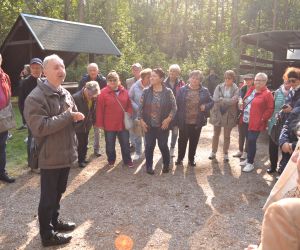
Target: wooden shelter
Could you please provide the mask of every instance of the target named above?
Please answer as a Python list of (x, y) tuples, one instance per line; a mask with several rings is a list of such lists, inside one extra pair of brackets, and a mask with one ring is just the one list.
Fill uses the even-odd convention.
[(19, 75), (25, 64), (29, 63), (30, 59), (34, 57), (38, 57), (42, 59), (46, 56), (55, 53), (59, 55), (64, 60), (66, 67), (77, 57), (79, 53), (87, 53), (91, 55), (95, 54), (120, 56), (122, 54), (102, 27), (94, 25), (55, 19), (25, 14), (20, 14), (0, 48), (0, 52), (3, 58), (3, 63), (2, 67), (6, 73), (11, 77), (13, 92), (15, 92), (19, 81)]

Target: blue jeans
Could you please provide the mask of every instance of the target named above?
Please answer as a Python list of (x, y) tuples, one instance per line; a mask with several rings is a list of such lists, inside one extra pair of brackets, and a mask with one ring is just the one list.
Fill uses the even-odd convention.
[(162, 155), (164, 168), (165, 167), (169, 167), (170, 161), (170, 156), (169, 152), (168, 143), (169, 130), (162, 130), (161, 128), (157, 127), (150, 127), (146, 133), (145, 134), (146, 147), (145, 150), (146, 166), (147, 170), (152, 170), (153, 168), (153, 155), (154, 149), (156, 145), (156, 140), (158, 141), (158, 145)]
[(129, 134), (128, 130), (123, 130), (121, 131), (105, 131), (105, 132), (106, 152), (109, 164), (110, 163), (114, 163), (116, 159), (116, 152), (115, 147), (116, 137), (118, 137), (118, 140), (121, 147), (122, 158), (124, 164), (127, 164), (132, 162), (130, 152), (129, 138)]
[(136, 154), (141, 155), (142, 153), (142, 136), (139, 136), (134, 134), (132, 135), (133, 141), (133, 142), (135, 149)]
[(179, 130), (177, 126), (174, 126), (171, 131), (172, 131), (171, 134), (171, 142), (170, 147), (173, 148), (175, 147), (177, 140), (179, 132)]
[(0, 174), (4, 173), (5, 172), (6, 160), (6, 143), (8, 135), (8, 131), (5, 131), (0, 133)]
[(247, 162), (253, 165), (256, 152), (256, 144), (258, 137), (260, 133), (259, 131), (252, 131), (248, 130), (247, 137), (248, 143)]

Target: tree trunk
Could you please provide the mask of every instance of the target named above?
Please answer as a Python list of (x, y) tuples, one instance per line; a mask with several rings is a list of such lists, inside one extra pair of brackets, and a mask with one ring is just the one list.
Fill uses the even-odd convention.
[(272, 30), (275, 30), (276, 29), (277, 17), (277, 0), (273, 0), (273, 23)]
[(79, 0), (78, 3), (78, 8), (79, 22), (84, 22), (85, 17), (84, 13), (85, 15), (84, 10), (85, 4), (85, 0)]
[(238, 0), (232, 0), (232, 6), (231, 23), (232, 28), (231, 39), (234, 46), (236, 44), (236, 40), (238, 35), (238, 15), (237, 17), (238, 9)]
[(64, 20), (69, 20), (69, 16), (70, 6), (70, 0), (65, 0), (64, 7)]

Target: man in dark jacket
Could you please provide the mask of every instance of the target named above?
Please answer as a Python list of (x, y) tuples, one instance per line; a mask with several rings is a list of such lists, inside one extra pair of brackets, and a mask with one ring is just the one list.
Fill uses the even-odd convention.
[[(18, 101), (20, 113), (25, 121), (23, 113), (24, 111), (24, 106), (25, 100), (27, 97), (31, 92), (37, 85), (37, 80), (40, 76), (41, 78), (42, 70), (42, 60), (38, 58), (32, 58), (30, 62), (30, 75), (26, 78), (21, 81), (19, 91), (19, 97)], [(30, 151), (30, 147), (32, 139), (32, 134), (29, 128), (28, 129), (27, 150), (28, 167), (32, 167), (29, 165)]]
[(79, 167), (84, 168), (88, 162), (86, 159), (88, 142), (89, 131), (95, 122), (95, 117), (96, 99), (100, 92), (99, 84), (95, 81), (91, 81), (86, 83), (84, 87), (79, 91), (73, 95), (74, 100), (78, 109), (78, 111), (83, 113), (85, 117), (83, 121), (76, 124), (75, 128), (76, 134), (78, 141), (78, 161)]
[(78, 112), (74, 101), (70, 93), (61, 86), (66, 76), (65, 67), (62, 59), (56, 55), (50, 55), (45, 58), (43, 63), (46, 80), (38, 80), (38, 85), (28, 96), (25, 101), (24, 114), (27, 124), (33, 135), (36, 140), (39, 150), (38, 164), (41, 171), (41, 193), (38, 214), (40, 229), (40, 233), (43, 246), (61, 245), (69, 242), (73, 238), (69, 235), (57, 233), (60, 231), (67, 231), (75, 229), (75, 223), (71, 222), (64, 222), (58, 218), (61, 198), (66, 189), (70, 167), (77, 162), (77, 141), (73, 123), (84, 119), (84, 115)]
[(209, 75), (206, 80), (204, 85), (208, 88), (209, 91), (211, 96), (213, 96), (214, 92), (214, 91), (216, 87), (219, 83), (219, 79), (214, 69), (210, 69), (210, 71)]
[[(97, 81), (99, 85), (100, 90), (104, 88), (107, 84), (106, 78), (100, 74), (98, 66), (96, 63), (90, 63), (87, 67), (87, 72), (88, 74), (83, 77), (79, 83), (78, 91), (79, 90), (80, 90), (84, 87), (87, 82), (92, 81)], [(96, 157), (100, 157), (101, 156), (100, 149), (100, 132), (99, 128), (95, 127), (94, 128), (94, 154)]]

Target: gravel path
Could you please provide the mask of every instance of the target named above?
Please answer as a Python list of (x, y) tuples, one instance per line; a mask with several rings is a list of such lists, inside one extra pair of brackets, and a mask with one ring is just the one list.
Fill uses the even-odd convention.
[[(248, 174), (242, 173), (238, 159), (231, 157), (237, 151), (237, 129), (233, 130), (229, 163), (223, 163), (222, 148), (222, 138), (217, 156), (217, 160), (213, 162), (207, 159), (211, 148), (212, 126), (206, 126), (202, 132), (197, 151), (197, 168), (186, 167), (187, 161), (184, 161), (184, 167), (176, 167), (172, 161), (173, 169), (172, 173), (166, 174), (161, 174), (161, 156), (157, 148), (155, 153), (156, 171), (155, 176), (149, 176), (144, 169), (144, 160), (138, 162), (137, 167), (130, 169), (123, 167), (121, 163), (114, 168), (110, 168), (106, 165), (105, 156), (94, 160), (84, 169), (75, 168), (71, 169), (68, 188), (61, 203), (61, 213), (63, 218), (70, 219), (77, 223), (77, 228), (71, 234), (73, 238), (70, 244), (52, 249), (102, 249), (106, 250), (115, 249), (115, 239), (121, 235), (128, 235), (133, 241), (134, 245), (133, 249), (169, 250), (224, 249), (242, 249), (250, 243), (258, 243), (260, 234), (261, 221), (263, 214), (261, 209), (274, 183), (273, 177), (266, 174), (268, 159), (267, 138), (265, 134), (260, 135), (256, 159), (256, 170)], [(8, 185), (0, 184), (0, 249), (42, 249), (38, 232), (37, 209), (39, 198), (39, 176), (29, 172), (19, 177), (15, 184)]]

